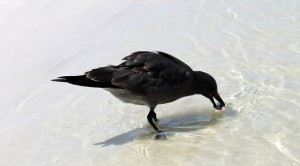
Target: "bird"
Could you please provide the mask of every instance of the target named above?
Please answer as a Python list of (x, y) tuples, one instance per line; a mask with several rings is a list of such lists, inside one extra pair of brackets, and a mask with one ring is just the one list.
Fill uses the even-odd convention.
[[(123, 62), (118, 65), (110, 65), (93, 69), (84, 73), (85, 74), (74, 76), (62, 76), (52, 80), (58, 82), (64, 82), (75, 85), (87, 87), (102, 88), (110, 92), (114, 96), (124, 102), (139, 105), (144, 105), (149, 107), (149, 112), (146, 119), (155, 131), (160, 132), (162, 131), (154, 124), (159, 122), (155, 110), (156, 106), (158, 105), (172, 102), (183, 97), (200, 94), (209, 99), (212, 103), (214, 108), (220, 110), (226, 105), (219, 94), (216, 81), (210, 74), (200, 71), (194, 71), (186, 64), (172, 55), (159, 51), (137, 51), (123, 58)], [(215, 103), (214, 98), (218, 101), (218, 105)]]

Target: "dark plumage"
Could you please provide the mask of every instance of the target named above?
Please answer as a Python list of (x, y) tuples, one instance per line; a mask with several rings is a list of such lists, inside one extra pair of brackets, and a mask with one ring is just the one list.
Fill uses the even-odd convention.
[[(149, 106), (150, 110), (147, 118), (152, 127), (157, 131), (159, 131), (153, 121), (157, 122), (157, 118), (154, 110), (157, 105), (160, 104), (168, 103), (183, 97), (196, 94), (200, 94), (208, 98), (216, 109), (221, 109), (226, 105), (218, 94), (217, 85), (215, 79), (208, 74), (200, 71), (194, 71), (187, 65), (178, 59), (170, 55), (163, 52), (155, 52), (142, 51), (138, 52), (135, 52), (130, 55), (123, 58), (124, 62), (118, 65), (114, 66), (101, 67), (87, 72), (83, 75), (75, 76), (63, 76), (51, 81), (67, 82), (71, 84), (90, 87), (103, 88), (109, 91), (116, 97), (125, 102), (136, 104)], [(216, 105), (213, 98), (219, 101), (219, 106)]]

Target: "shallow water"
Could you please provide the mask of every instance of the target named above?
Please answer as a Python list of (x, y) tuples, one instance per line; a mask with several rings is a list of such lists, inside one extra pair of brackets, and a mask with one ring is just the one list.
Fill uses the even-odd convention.
[[(294, 0), (231, 1), (213, 0), (165, 0), (158, 2), (149, 0), (133, 1), (83, 1), (55, 0), (39, 2), (32, 0), (7, 1), (0, 1), (0, 72), (1, 76), (0, 147), (0, 165), (155, 165), (300, 165), (300, 114), (299, 110), (300, 96), (299, 85), (300, 65), (300, 1)], [(216, 78), (221, 95), (227, 105), (223, 111), (215, 111), (208, 100), (201, 96), (193, 96), (184, 98), (172, 103), (158, 106), (156, 110), (159, 120), (159, 125), (165, 132), (158, 136), (148, 124), (146, 118), (149, 108), (122, 103), (104, 90), (78, 87), (49, 81), (57, 76), (79, 74), (99, 66), (119, 63), (121, 58), (136, 50), (159, 50), (170, 53), (190, 65), (193, 69), (208, 72)]]

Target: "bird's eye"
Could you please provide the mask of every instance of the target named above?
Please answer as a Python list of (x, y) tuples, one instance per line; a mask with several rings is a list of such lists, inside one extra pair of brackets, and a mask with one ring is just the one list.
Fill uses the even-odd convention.
[(192, 74), (190, 72), (186, 71), (185, 74), (186, 77), (188, 77)]

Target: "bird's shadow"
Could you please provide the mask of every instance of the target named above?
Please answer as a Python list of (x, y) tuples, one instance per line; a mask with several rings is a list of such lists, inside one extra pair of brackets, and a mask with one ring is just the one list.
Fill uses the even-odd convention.
[(217, 124), (219, 120), (226, 116), (235, 116), (236, 112), (230, 108), (226, 108), (226, 111), (209, 111), (212, 113), (200, 113), (196, 111), (190, 111), (184, 114), (165, 117), (160, 118), (158, 123), (160, 128), (163, 132), (156, 133), (150, 126), (143, 128), (138, 128), (116, 136), (106, 140), (102, 142), (96, 143), (93, 145), (102, 145), (102, 147), (113, 145), (120, 145), (128, 143), (135, 140), (144, 139), (166, 140), (167, 136), (174, 135), (177, 133), (185, 132), (189, 132), (193, 131), (200, 130), (209, 126), (213, 126)]

